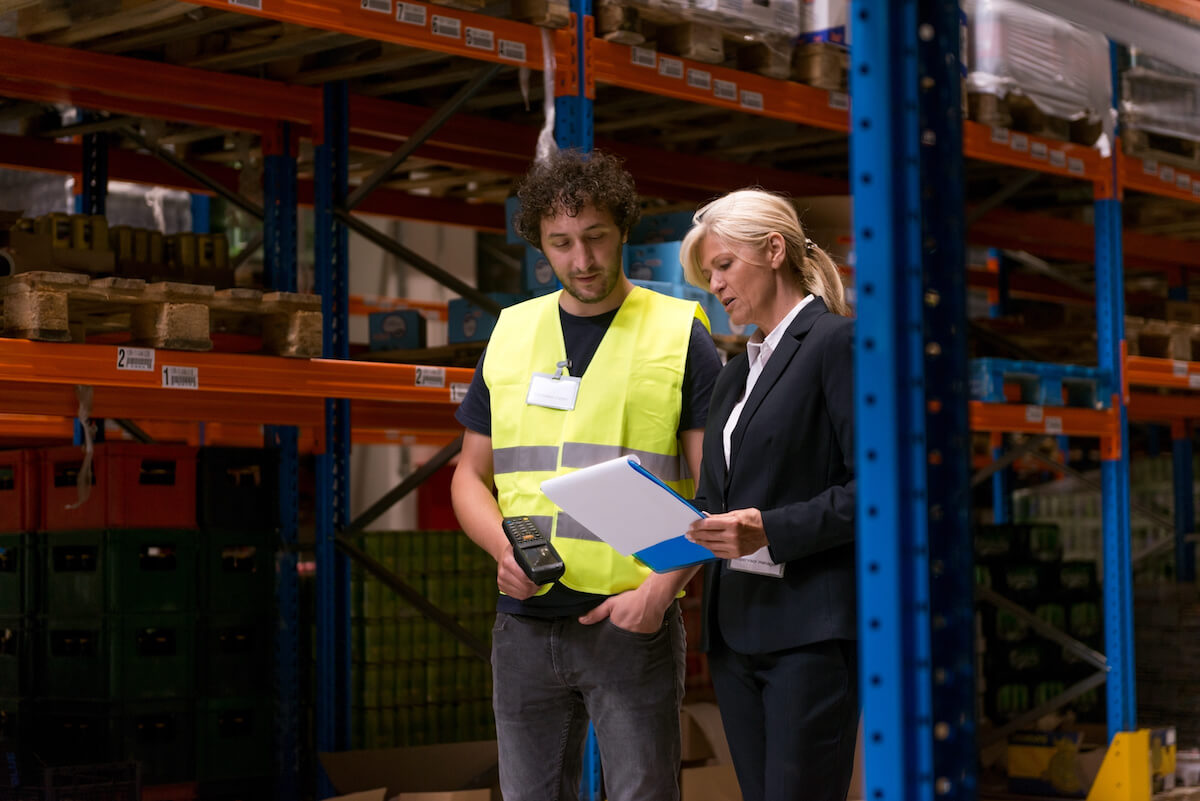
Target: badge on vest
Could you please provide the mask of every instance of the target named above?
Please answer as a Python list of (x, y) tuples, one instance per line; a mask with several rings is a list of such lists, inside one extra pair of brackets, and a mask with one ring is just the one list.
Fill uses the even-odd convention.
[(532, 375), (526, 400), (527, 404), (568, 411), (574, 409), (581, 379), (564, 374), (564, 368), (570, 368), (570, 359), (557, 363), (556, 373), (552, 375), (536, 372)]
[(754, 553), (747, 556), (729, 560), (730, 569), (742, 572), (746, 572), (770, 577), (783, 578), (785, 565), (774, 563), (769, 554), (769, 547), (765, 546)]

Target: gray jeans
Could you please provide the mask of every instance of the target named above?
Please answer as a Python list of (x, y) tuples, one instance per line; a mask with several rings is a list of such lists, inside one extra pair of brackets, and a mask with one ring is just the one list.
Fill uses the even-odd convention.
[(659, 632), (642, 635), (620, 629), (607, 620), (593, 625), (581, 625), (576, 618), (539, 618), (498, 613), (493, 632), (494, 705), (499, 745), (501, 790), (505, 801), (573, 801), (579, 797), (583, 748), (589, 716), (596, 728), (607, 801), (674, 801), (679, 798), (677, 779), (680, 760), (679, 710), (684, 690), (685, 635), (678, 603), (671, 603)]

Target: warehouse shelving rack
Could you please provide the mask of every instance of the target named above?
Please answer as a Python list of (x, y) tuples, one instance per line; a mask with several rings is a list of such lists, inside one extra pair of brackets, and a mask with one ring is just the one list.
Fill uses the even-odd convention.
[[(873, 414), (859, 437), (860, 508), (863, 530), (860, 598), (870, 797), (972, 797), (973, 721), (964, 686), (971, 663), (961, 614), (971, 590), (947, 568), (969, 558), (961, 480), (966, 471), (951, 455), (970, 429), (1097, 437), (1104, 453), (1106, 581), (1110, 725), (1115, 732), (1133, 723), (1126, 416), (1172, 422), (1178, 459), (1195, 412), (1189, 400), (1161, 398), (1129, 387), (1199, 388), (1200, 365), (1122, 356), (1121, 263), (1163, 269), (1200, 266), (1200, 254), (1181, 242), (1120, 232), (1120, 198), (1126, 189), (1197, 203), (1200, 176), (1166, 178), (1120, 152), (1106, 160), (1088, 148), (997, 131), (937, 111), (958, 108), (946, 54), (958, 52), (957, 6), (944, 0), (855, 0), (856, 52), (852, 72), (853, 118), (845, 96), (592, 39), (589, 4), (575, 0), (572, 28), (547, 33), (533, 26), (421, 3), (374, 3), (334, 0), (319, 7), (299, 0), (198, 0), (198, 4), (493, 62), (541, 69), (547, 41), (556, 55), (560, 143), (592, 145), (590, 105), (597, 82), (852, 134), (851, 182), (757, 171), (763, 183), (801, 195), (855, 193), (860, 288), (858, 407), (902, 409), (891, 422)], [(419, 387), (416, 367), (345, 362), (345, 231), (334, 211), (346, 182), (338, 163), (349, 145), (387, 153), (431, 119), (430, 109), (347, 95), (339, 84), (318, 90), (158, 64), (150, 81), (136, 60), (9, 40), (0, 55), (0, 94), (261, 133), (268, 144), (266, 221), (269, 283), (287, 289), (295, 277), (294, 214), (297, 203), (316, 205), (319, 231), (318, 269), (328, 307), (327, 359), (307, 362), (216, 354), (168, 354), (170, 362), (199, 370), (200, 390), (165, 389), (151, 376), (130, 377), (115, 370), (115, 348), (0, 341), (0, 411), (74, 416), (76, 383), (95, 385), (94, 417), (134, 417), (150, 403), (163, 420), (277, 424), (271, 436), (286, 454), (281, 504), (294, 513), (295, 426), (309, 427), (323, 447), (320, 566), (321, 596), (318, 748), (341, 748), (346, 742), (345, 573), (331, 536), (347, 524), (345, 455), (350, 425), (344, 399), (353, 399), (351, 418), (407, 431), (453, 430), (449, 384), (469, 381), (469, 371), (446, 371), (444, 388)], [(958, 366), (964, 352), (954, 299), (961, 291), (965, 224), (953, 204), (962, 197), (961, 157), (1091, 182), (1097, 199), (1095, 227), (993, 209), (971, 226), (970, 239), (1040, 252), (1048, 258), (1096, 258), (1103, 366), (1122, 376), (1120, 398), (1112, 411), (1032, 409), (1018, 405), (967, 403)], [(536, 132), (489, 120), (481, 143), (479, 121), (457, 118), (447, 123), (417, 152), (454, 162), (522, 172), (532, 152)], [(614, 143), (645, 191), (696, 200), (743, 183), (736, 166)], [(497, 231), (504, 227), (499, 208), (377, 191), (360, 210)], [(108, 176), (210, 192), (212, 181), (234, 191), (237, 174), (210, 164), (196, 166), (210, 184), (165, 168), (154, 157), (112, 150)], [(12, 165), (72, 173), (85, 161), (85, 146), (3, 136), (0, 159)], [(920, 190), (932, 181), (942, 190), (939, 235), (956, 246), (924, 254)], [(295, 181), (295, 139), (318, 143), (319, 172), (312, 182)], [(1154, 0), (1163, 9), (1200, 20), (1200, 7), (1191, 0)], [(279, 724), (287, 727), (298, 694), (293, 675), (281, 677), (281, 699), (293, 702)], [(284, 775), (295, 781), (295, 762), (283, 757)], [(918, 76), (932, 80), (918, 93)]]

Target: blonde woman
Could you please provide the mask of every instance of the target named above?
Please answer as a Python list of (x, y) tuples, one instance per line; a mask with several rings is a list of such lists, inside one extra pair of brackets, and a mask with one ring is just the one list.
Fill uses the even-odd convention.
[(837, 269), (830, 257), (806, 236), (792, 205), (779, 196), (755, 188), (733, 192), (700, 208), (680, 252), (687, 280), (720, 299), (733, 323), (756, 325), (747, 353), (731, 359), (717, 378), (705, 431), (697, 505), (709, 515), (691, 526), (688, 537), (722, 558), (706, 567), (704, 632), (710, 668), (740, 787), (745, 801), (844, 801), (849, 787), (859, 712), (855, 620), (855, 478), (853, 460), (853, 329)]

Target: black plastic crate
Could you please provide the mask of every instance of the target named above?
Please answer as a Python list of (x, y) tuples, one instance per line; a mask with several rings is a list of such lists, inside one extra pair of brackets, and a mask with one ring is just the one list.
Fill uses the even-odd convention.
[(189, 700), (165, 700), (126, 703), (121, 709), (120, 726), (124, 758), (137, 761), (142, 767), (143, 781), (153, 783), (187, 782), (195, 777), (195, 717), (193, 703)]
[(24, 617), (0, 617), (0, 697), (20, 697), (30, 693), (33, 673), (33, 653), (31, 623), (29, 619)]
[(34, 752), (46, 763), (52, 765), (82, 765), (112, 762), (123, 759), (123, 746), (120, 734), (120, 704), (104, 701), (71, 701), (37, 700), (33, 705), (32, 744)]
[(274, 595), (274, 559), (273, 536), (264, 539), (259, 532), (244, 530), (209, 529), (204, 532), (199, 545), (199, 571), (198, 606), (201, 614), (215, 614), (244, 613), (248, 610), (270, 610)]
[(274, 796), (275, 781), (272, 776), (262, 775), (255, 777), (231, 780), (199, 782), (198, 797), (204, 801), (270, 801)]
[(976, 561), (984, 563), (1009, 562), (1027, 560), (1049, 563), (1062, 561), (1062, 546), (1058, 527), (1052, 524), (1032, 523), (1014, 524), (977, 525), (974, 536), (974, 548)]
[(111, 657), (110, 628), (101, 617), (87, 618), (40, 618), (36, 620), (34, 634), (34, 692), (42, 697), (87, 699), (106, 701), (110, 696), (109, 676)]
[(213, 697), (265, 696), (270, 686), (271, 655), (274, 647), (272, 619), (266, 617), (270, 610), (264, 610), (260, 615), (252, 616), (247, 614), (214, 616), (200, 620), (198, 627), (197, 656), (197, 689), (200, 696)]
[(0, 615), (7, 616), (21, 615), (33, 612), (35, 608), (34, 579), (35, 554), (33, 550), (36, 535), (28, 534), (0, 534)]
[(201, 527), (237, 527), (271, 533), (278, 526), (279, 512), (278, 469), (278, 451), (269, 449), (219, 448), (206, 447), (199, 450), (197, 473), (197, 516)]
[(196, 706), (196, 732), (197, 776), (201, 782), (252, 778), (272, 773), (274, 764), (273, 736), (274, 728), (274, 704), (272, 699), (260, 696), (253, 697), (222, 699), (199, 699)]
[(15, 788), (0, 788), (0, 799), (9, 799), (25, 801), (140, 801), (141, 785), (138, 764), (131, 762), (110, 764), (94, 764), (47, 767), (34, 779), (34, 783)]

